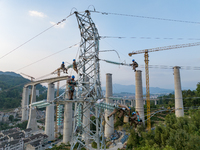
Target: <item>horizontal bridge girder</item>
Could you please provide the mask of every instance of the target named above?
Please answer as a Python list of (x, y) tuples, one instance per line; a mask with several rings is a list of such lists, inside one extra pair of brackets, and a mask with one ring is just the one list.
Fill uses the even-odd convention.
[(57, 77), (45, 79), (40, 80), (36, 81), (33, 81), (25, 85), (23, 85), (25, 86), (23, 87), (34, 86), (41, 83), (48, 83), (48, 84), (60, 81), (65, 80), (66, 80), (70, 77), (68, 76), (60, 76), (62, 77)]

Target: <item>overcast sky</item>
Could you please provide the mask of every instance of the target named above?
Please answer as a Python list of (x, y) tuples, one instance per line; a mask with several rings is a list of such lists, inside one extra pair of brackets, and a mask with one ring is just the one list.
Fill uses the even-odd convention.
[[(61, 24), (52, 28), (30, 41), (29, 40), (38, 34), (66, 17), (72, 12), (76, 11), (94, 10), (94, 6), (97, 11), (110, 13), (125, 14), (130, 16), (95, 13), (91, 13), (92, 18), (97, 27), (100, 36), (127, 37), (125, 38), (106, 38), (100, 40), (100, 50), (111, 49), (117, 50), (120, 56), (120, 60), (115, 52), (100, 53), (100, 58), (119, 62), (131, 63), (133, 58), (138, 62), (139, 66), (144, 65), (144, 54), (138, 54), (129, 58), (128, 53), (133, 51), (165, 46), (178, 44), (182, 44), (200, 42), (200, 0), (195, 0), (191, 1), (185, 0), (178, 0), (174, 1), (164, 0), (120, 0), (61, 0), (57, 1), (49, 0), (36, 0), (32, 1), (24, 0), (0, 0), (0, 71), (12, 71), (18, 73), (23, 73), (38, 78), (42, 76), (47, 75), (59, 67), (62, 61), (71, 63), (73, 59), (77, 57), (78, 46), (58, 52), (73, 45), (80, 42), (80, 33), (75, 15), (73, 15)], [(149, 65), (184, 66), (199, 67), (200, 63), (200, 46), (162, 51), (149, 53)], [(101, 77), (102, 85), (105, 86), (105, 73), (113, 73), (113, 83), (126, 85), (135, 84), (135, 74), (130, 67), (122, 66), (118, 66), (101, 62)], [(150, 80), (150, 86), (170, 89), (174, 89), (174, 78), (172, 69), (160, 69), (150, 68), (149, 72)], [(188, 70), (182, 69), (181, 73), (182, 89), (195, 89), (198, 82), (200, 82), (200, 70)], [(143, 71), (143, 86), (145, 87), (145, 72), (144, 68), (137, 68)], [(76, 74), (73, 70), (69, 70), (69, 75)], [(43, 59), (48, 56), (50, 57)]]

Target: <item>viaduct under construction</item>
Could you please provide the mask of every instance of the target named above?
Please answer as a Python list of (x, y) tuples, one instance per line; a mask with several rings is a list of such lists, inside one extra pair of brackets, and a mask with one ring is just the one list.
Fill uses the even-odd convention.
[[(114, 132), (114, 118), (112, 117), (108, 119), (107, 117), (115, 107), (114, 102), (120, 100), (112, 96), (112, 74), (108, 73), (106, 75), (106, 93), (104, 98), (101, 88), (99, 57), (99, 40), (100, 38), (96, 27), (90, 16), (90, 13), (87, 9), (84, 13), (73, 12), (76, 16), (81, 37), (79, 57), (77, 63), (78, 75), (76, 93), (73, 100), (69, 100), (67, 90), (59, 96), (55, 96), (55, 83), (63, 80), (67, 82), (70, 76), (60, 76), (53, 78), (45, 79), (31, 82), (25, 85), (23, 89), (22, 104), (22, 121), (28, 120), (27, 128), (31, 128), (35, 131), (37, 130), (36, 109), (46, 107), (45, 126), (45, 132), (48, 136), (48, 141), (54, 140), (57, 133), (57, 128), (61, 123), (61, 116), (62, 114), (61, 105), (64, 105), (63, 137), (63, 143), (71, 143), (71, 149), (73, 149), (78, 142), (78, 149), (84, 148), (91, 149), (89, 145), (91, 141), (95, 141), (97, 144), (97, 149), (105, 149), (105, 139), (110, 137)], [(140, 116), (145, 124), (143, 91), (142, 86), (142, 71), (138, 69), (135, 73), (135, 102), (131, 101), (131, 105), (135, 104), (135, 110), (139, 112)], [(173, 67), (174, 73), (175, 101), (175, 113), (178, 118), (184, 116), (180, 74), (180, 67), (176, 66)], [(48, 83), (47, 100), (44, 100), (36, 102), (36, 85), (41, 83)], [(31, 85), (32, 90), (31, 99), (29, 104), (28, 90)], [(57, 108), (56, 113), (57, 117), (56, 126), (54, 122), (55, 103)], [(90, 123), (96, 126), (95, 130), (90, 130)], [(101, 99), (105, 99), (105, 102), (101, 103), (96, 102)], [(91, 120), (91, 116), (95, 116), (95, 121)], [(150, 101), (149, 97), (146, 97), (147, 103)], [(102, 122), (106, 121), (105, 126)], [(149, 112), (150, 114), (150, 107)]]

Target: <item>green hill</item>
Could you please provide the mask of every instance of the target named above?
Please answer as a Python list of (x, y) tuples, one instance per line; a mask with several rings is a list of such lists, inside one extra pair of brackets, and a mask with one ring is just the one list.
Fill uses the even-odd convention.
[[(31, 81), (27, 79), (22, 77), (22, 76), (13, 72), (1, 72), (0, 70), (0, 89), (1, 87), (0, 94), (0, 108), (6, 109), (10, 108), (14, 108), (22, 106), (21, 105), (21, 101), (22, 97), (23, 87), (24, 85), (30, 82)], [(41, 85), (37, 85), (36, 88), (37, 89), (40, 91), (40, 94), (44, 93), (45, 90), (46, 92), (46, 87), (45, 87)], [(43, 96), (41, 95), (41, 97), (45, 97)]]

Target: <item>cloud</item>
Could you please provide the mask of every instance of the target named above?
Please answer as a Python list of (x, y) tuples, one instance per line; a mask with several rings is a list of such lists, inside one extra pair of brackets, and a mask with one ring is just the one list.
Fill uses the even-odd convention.
[(29, 15), (31, 16), (45, 18), (43, 17), (47, 17), (46, 16), (44, 13), (36, 11), (29, 11)]
[(64, 28), (65, 24), (65, 22), (60, 23), (58, 24), (54, 22), (50, 22), (50, 24), (54, 25), (57, 24), (57, 25), (53, 27), (57, 28)]

